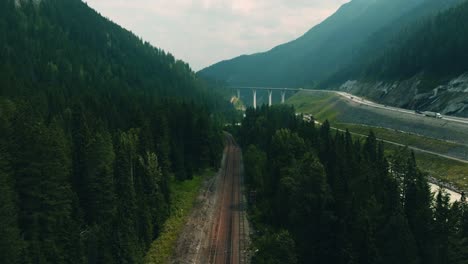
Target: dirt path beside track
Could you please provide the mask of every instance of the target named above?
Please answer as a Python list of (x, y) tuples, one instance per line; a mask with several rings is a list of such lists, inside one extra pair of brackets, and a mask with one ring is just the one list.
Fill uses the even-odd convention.
[(198, 263), (202, 264), (221, 263), (238, 264), (249, 263), (246, 254), (248, 246), (248, 224), (244, 208), (244, 200), (242, 190), (242, 158), (241, 151), (234, 140), (231, 135), (226, 135), (226, 146), (224, 152), (221, 168), (215, 177), (207, 181), (204, 185), (197, 200), (193, 211), (181, 235), (178, 240), (176, 249), (173, 257), (170, 263), (185, 264)]

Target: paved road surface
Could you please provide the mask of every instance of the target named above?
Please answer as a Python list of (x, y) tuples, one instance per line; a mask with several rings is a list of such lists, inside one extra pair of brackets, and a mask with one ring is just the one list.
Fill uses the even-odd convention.
[[(377, 108), (385, 109), (397, 112), (415, 115), (420, 115), (422, 119), (423, 118), (431, 118), (429, 117), (423, 116), (425, 115), (415, 113), (415, 111), (406, 109), (388, 106), (382, 105), (351, 94), (344, 92), (335, 92), (339, 95), (357, 103), (360, 103), (369, 106)], [(444, 115), (443, 118), (444, 120), (466, 124), (468, 124), (468, 118), (464, 118), (449, 116)]]
[[(407, 114), (415, 115), (419, 115), (423, 118), (431, 118), (423, 116), (425, 115), (415, 113), (415, 111), (401, 108), (388, 106), (377, 103), (363, 98), (355, 95), (340, 91), (326, 90), (312, 90), (304, 89), (300, 91), (311, 92), (324, 92), (335, 93), (351, 101), (372, 107), (384, 109)], [(464, 124), (468, 124), (468, 118), (464, 118), (451, 116), (443, 115), (443, 119), (447, 121), (455, 122)]]

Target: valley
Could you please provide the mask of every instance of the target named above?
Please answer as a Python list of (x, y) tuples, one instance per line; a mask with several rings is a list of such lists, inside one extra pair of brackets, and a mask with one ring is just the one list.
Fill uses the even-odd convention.
[[(243, 169), (241, 151), (231, 134), (225, 134), (225, 147), (220, 169), (213, 177), (208, 178), (200, 189), (198, 194), (193, 202), (194, 206), (187, 218), (181, 233), (176, 235), (177, 239), (170, 254), (170, 259), (166, 262), (177, 264), (203, 263), (212, 264), (245, 264), (250, 263), (249, 255), (249, 238), (250, 230), (247, 215), (243, 181)], [(153, 256), (147, 263), (159, 263), (157, 257)]]
[[(468, 264), (468, 95), (468, 0), (419, 0), (259, 1), (202, 1), (0, 0), (0, 263), (11, 264), (331, 264)], [(248, 54), (224, 60), (233, 51)], [(276, 47), (261, 51), (275, 42)]]

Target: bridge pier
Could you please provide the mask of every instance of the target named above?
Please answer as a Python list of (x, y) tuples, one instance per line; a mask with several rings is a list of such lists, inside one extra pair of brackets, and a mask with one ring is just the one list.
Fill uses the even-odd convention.
[(256, 91), (257, 93), (256, 89), (253, 89), (253, 106), (255, 110), (257, 107), (257, 102)]
[(273, 92), (278, 91), (281, 93), (281, 104), (285, 104), (286, 98), (286, 93), (290, 91), (293, 92), (300, 91), (303, 89), (301, 88), (283, 88), (261, 87), (240, 87), (236, 86), (238, 87), (229, 87), (229, 90), (230, 88), (234, 97), (237, 93), (237, 97), (240, 98), (241, 96), (241, 91), (242, 89), (247, 90), (251, 90), (253, 94), (253, 106), (256, 110), (257, 106), (257, 90), (266, 90), (268, 93), (268, 105), (272, 107), (273, 101), (273, 100), (272, 96)]
[(272, 90), (270, 90), (272, 89), (268, 90), (269, 106), (271, 107), (272, 105)]

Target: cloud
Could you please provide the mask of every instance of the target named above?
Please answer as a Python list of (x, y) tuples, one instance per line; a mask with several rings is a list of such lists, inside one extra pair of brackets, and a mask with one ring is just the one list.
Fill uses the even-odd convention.
[(176, 57), (188, 62), (195, 70), (199, 70), (214, 63), (243, 54), (249, 54), (269, 50), (275, 46), (292, 40), (298, 37), (333, 13), (338, 7), (350, 0), (224, 0), (85, 0), (92, 8), (156, 46), (170, 52)]

